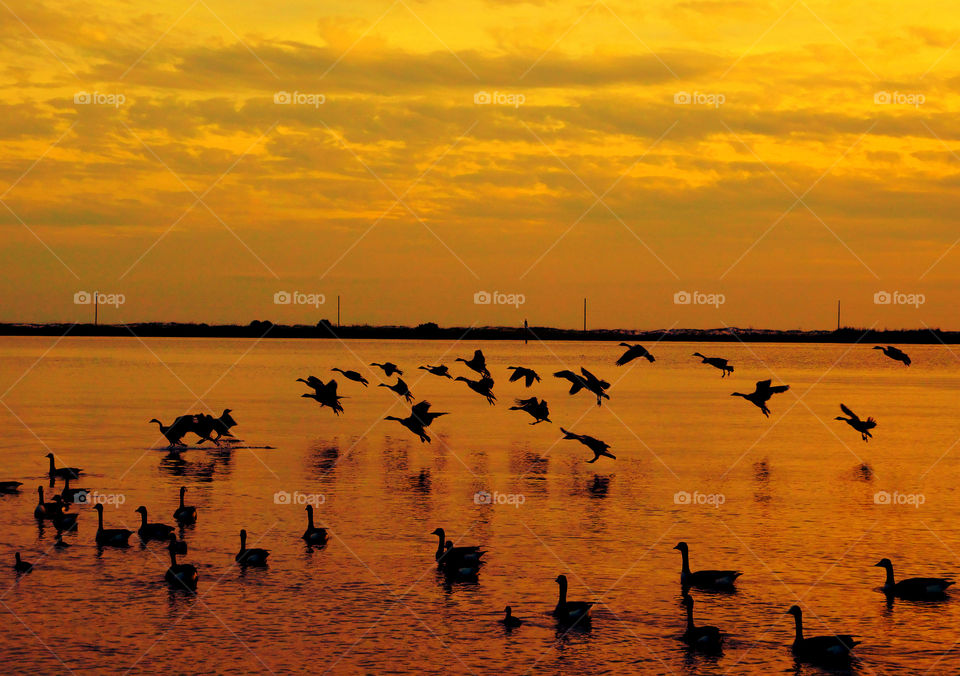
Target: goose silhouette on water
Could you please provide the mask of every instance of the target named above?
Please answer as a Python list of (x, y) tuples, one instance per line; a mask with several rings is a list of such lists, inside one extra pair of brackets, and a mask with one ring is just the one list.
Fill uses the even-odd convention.
[(260, 548), (256, 548), (246, 549), (247, 532), (243, 528), (240, 532), (240, 541), (241, 543), (240, 550), (235, 556), (235, 560), (243, 566), (262, 566), (266, 565), (269, 554), (268, 550)]
[(196, 507), (185, 505), (184, 498), (187, 488), (182, 486), (179, 493), (180, 499), (179, 505), (173, 514), (173, 518), (180, 523), (194, 523), (197, 519), (197, 512)]
[[(472, 580), (477, 578), (482, 561), (445, 554), (445, 555), (438, 564), (438, 567), (448, 579)], [(445, 553), (454, 549), (453, 542), (448, 540), (445, 545)]]
[(494, 405), (496, 398), (492, 390), (494, 383), (493, 379), (489, 377), (485, 377), (478, 381), (474, 381), (462, 376), (458, 376), (455, 380), (465, 382), (470, 389), (484, 397), (490, 405)]
[(55, 528), (59, 531), (70, 531), (76, 529), (79, 515), (76, 513), (68, 513), (63, 510), (66, 508), (60, 496), (54, 496), (54, 507), (50, 518)]
[(455, 361), (462, 362), (467, 366), (485, 378), (491, 377), (491, 375), (487, 368), (485, 358), (481, 350), (477, 348), (472, 358), (468, 360), (463, 358), (456, 358)]
[(54, 455), (52, 452), (45, 455), (49, 460), (49, 470), (48, 472), (51, 479), (57, 478), (62, 479), (77, 479), (82, 471), (80, 468), (66, 467), (57, 468), (55, 465)]
[(57, 502), (44, 502), (44, 495), (43, 486), (38, 486), (38, 492), (39, 498), (38, 503), (34, 511), (34, 516), (39, 519), (50, 519), (62, 510)]
[(392, 391), (409, 403), (413, 401), (414, 397), (408, 386), (399, 376), (396, 383), (392, 385), (381, 383), (377, 386), (384, 387)]
[(343, 408), (339, 401), (345, 397), (337, 396), (337, 383), (335, 379), (331, 379), (328, 383), (324, 383), (323, 381), (309, 375), (307, 379), (297, 379), (298, 382), (303, 382), (314, 389), (314, 393), (305, 393), (300, 396), (304, 398), (312, 398), (320, 404), (321, 408), (329, 406), (337, 416), (343, 412)]
[(65, 504), (81, 504), (86, 503), (89, 497), (89, 489), (83, 488), (74, 488), (70, 487), (70, 477), (66, 477), (64, 480), (64, 487), (61, 492), (61, 498)]
[(429, 373), (436, 376), (452, 379), (447, 366), (442, 364), (435, 366), (427, 365), (418, 367), (418, 369), (427, 371)]
[(878, 346), (873, 347), (872, 349), (881, 350), (885, 356), (894, 360), (902, 362), (905, 366), (910, 366), (911, 360), (907, 354), (894, 346), (887, 345), (886, 347)]
[(854, 429), (861, 434), (862, 439), (866, 442), (872, 435), (870, 430), (878, 426), (876, 422), (871, 416), (865, 420), (860, 419), (853, 411), (841, 403), (840, 405), (841, 409), (848, 417), (837, 416), (834, 420), (844, 421)]
[(511, 606), (506, 606), (504, 610), (505, 616), (499, 622), (509, 628), (515, 628), (520, 626), (523, 624), (523, 620), (513, 615)]
[(536, 397), (532, 397), (527, 399), (515, 399), (516, 405), (509, 408), (509, 410), (519, 410), (527, 413), (534, 418), (534, 422), (530, 423), (532, 426), (541, 422), (552, 422), (549, 418), (549, 409), (546, 400), (540, 400)]
[(526, 387), (531, 387), (534, 382), (540, 382), (541, 379), (537, 372), (531, 369), (523, 367), (509, 366), (508, 369), (513, 371), (509, 379), (509, 382), (515, 382), (523, 379)]
[(720, 650), (722, 646), (723, 637), (719, 629), (714, 626), (695, 626), (693, 616), (694, 599), (688, 594), (683, 594), (683, 604), (686, 608), (686, 616), (687, 626), (682, 638), (685, 643), (695, 649), (713, 652)]
[(742, 572), (733, 570), (704, 570), (691, 572), (689, 564), (689, 549), (686, 542), (681, 541), (673, 548), (680, 551), (682, 558), (682, 564), (680, 580), (683, 587), (695, 587), (711, 589), (729, 589), (733, 587), (737, 578), (742, 575)]
[(950, 580), (941, 578), (910, 578), (895, 582), (894, 580), (893, 565), (890, 559), (884, 558), (874, 565), (884, 568), (886, 572), (886, 578), (882, 590), (886, 595), (907, 599), (940, 598), (944, 596), (947, 590), (954, 582)]
[(560, 378), (567, 380), (572, 384), (568, 394), (574, 395), (582, 389), (585, 389), (593, 393), (597, 399), (597, 405), (601, 405), (601, 398), (610, 399), (609, 395), (604, 391), (610, 387), (609, 383), (598, 378), (581, 366), (581, 374), (577, 374), (569, 370), (563, 370), (554, 373), (554, 376)]
[(366, 388), (370, 382), (358, 372), (351, 370), (343, 370), (339, 368), (332, 368), (331, 371), (340, 373), (349, 380), (360, 383)]
[(432, 440), (427, 434), (425, 428), (431, 424), (436, 418), (448, 414), (447, 412), (430, 412), (429, 409), (431, 405), (428, 401), (422, 401), (411, 408), (411, 415), (406, 418), (400, 418), (393, 416), (386, 416), (384, 420), (389, 420), (398, 422), (419, 437), (422, 443), (428, 443)]
[(698, 352), (696, 352), (692, 355), (701, 358), (701, 363), (707, 364), (717, 369), (721, 370), (721, 378), (725, 377), (734, 372), (734, 367), (729, 364), (727, 359), (716, 357), (707, 357)]
[(462, 546), (454, 547), (452, 543), (445, 540), (445, 532), (443, 528), (437, 528), (431, 534), (438, 536), (438, 546), (435, 555), (436, 560), (440, 566), (450, 565), (471, 564), (479, 565), (481, 558), (486, 552), (481, 550), (479, 546)]
[(556, 581), (559, 586), (559, 596), (557, 604), (554, 609), (553, 614), (557, 619), (564, 623), (574, 623), (581, 622), (586, 623), (590, 621), (590, 617), (594, 603), (590, 602), (576, 601), (567, 601), (567, 595), (568, 583), (565, 575), (562, 574), (557, 576)]
[(804, 638), (802, 623), (802, 610), (794, 604), (787, 612), (795, 617), (795, 639), (792, 645), (793, 655), (802, 660), (817, 662), (845, 662), (849, 660), (851, 651), (861, 641), (856, 641), (852, 635), (827, 635)]
[(771, 379), (761, 381), (757, 381), (754, 392), (747, 394), (736, 392), (732, 393), (731, 396), (739, 396), (749, 401), (761, 409), (761, 412), (767, 417), (769, 417), (770, 411), (766, 404), (773, 394), (782, 393), (789, 390), (789, 385), (777, 386), (771, 386)]
[(167, 540), (174, 531), (174, 527), (160, 523), (148, 523), (148, 514), (145, 506), (139, 506), (135, 511), (141, 515), (141, 524), (137, 532), (142, 540)]
[(644, 347), (638, 344), (633, 345), (621, 341), (620, 345), (628, 348), (619, 359), (615, 362), (617, 366), (622, 366), (638, 358), (644, 358), (651, 363), (656, 360), (651, 353)]
[(370, 366), (380, 367), (388, 378), (395, 374), (403, 375), (403, 372), (397, 365), (390, 362), (383, 363), (371, 363)]
[(326, 544), (328, 536), (325, 528), (319, 527), (315, 527), (314, 522), (314, 510), (313, 506), (308, 504), (305, 509), (306, 509), (308, 521), (307, 528), (301, 537), (308, 545), (321, 545)]
[(24, 573), (31, 572), (34, 566), (30, 563), (22, 560), (19, 551), (15, 555), (15, 559), (14, 568), (17, 573)]
[(198, 571), (193, 565), (187, 564), (179, 564), (176, 557), (181, 551), (185, 551), (185, 543), (178, 543), (175, 534), (169, 533), (169, 539), (168, 550), (170, 558), (170, 565), (165, 574), (165, 581), (169, 584), (175, 587), (182, 587), (190, 591), (195, 591), (198, 583)]
[(95, 538), (96, 543), (100, 546), (104, 546), (127, 547), (129, 538), (134, 532), (126, 529), (103, 529), (103, 505), (99, 503), (94, 506), (98, 513), (98, 527)]
[(616, 456), (609, 452), (610, 445), (598, 439), (591, 436), (573, 433), (561, 427), (560, 431), (566, 435), (562, 438), (569, 440), (576, 440), (591, 450), (594, 454), (593, 459), (585, 461), (588, 463), (594, 463), (602, 456), (616, 460)]
[(0, 481), (0, 493), (10, 494), (19, 492), (19, 488), (23, 485), (22, 482), (14, 481)]

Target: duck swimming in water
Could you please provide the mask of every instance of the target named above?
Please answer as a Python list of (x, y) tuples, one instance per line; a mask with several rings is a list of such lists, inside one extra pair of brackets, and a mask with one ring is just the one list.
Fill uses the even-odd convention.
[(910, 578), (895, 582), (892, 561), (888, 558), (883, 558), (874, 566), (884, 568), (886, 572), (886, 578), (882, 590), (886, 595), (907, 599), (939, 598), (944, 596), (948, 588), (953, 585), (953, 581), (941, 578)]
[(848, 662), (853, 648), (860, 643), (850, 635), (829, 635), (804, 638), (802, 623), (802, 610), (794, 604), (787, 612), (795, 617), (795, 639), (792, 645), (793, 652), (798, 659), (814, 662), (827, 663)]
[(742, 575), (742, 572), (733, 570), (704, 570), (691, 572), (689, 564), (689, 549), (686, 542), (681, 541), (673, 548), (680, 551), (682, 558), (681, 576), (680, 580), (683, 587), (697, 587), (711, 589), (728, 589), (733, 587), (737, 578)]

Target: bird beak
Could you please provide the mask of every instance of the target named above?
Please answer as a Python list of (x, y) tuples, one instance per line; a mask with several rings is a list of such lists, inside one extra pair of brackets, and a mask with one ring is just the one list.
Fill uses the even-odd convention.
[(882, 567), (882, 562), (877, 562), (879, 563), (874, 564), (874, 567)]

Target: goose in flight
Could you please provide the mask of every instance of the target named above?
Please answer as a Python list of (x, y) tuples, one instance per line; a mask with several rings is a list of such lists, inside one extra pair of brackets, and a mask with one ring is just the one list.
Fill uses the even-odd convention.
[(577, 374), (569, 370), (563, 370), (554, 373), (554, 376), (560, 378), (568, 380), (571, 384), (569, 394), (573, 395), (577, 393), (583, 388), (593, 393), (597, 398), (597, 405), (601, 405), (601, 398), (611, 399), (605, 391), (611, 385), (607, 382), (599, 379), (586, 369), (581, 367), (581, 374)]
[(680, 551), (682, 556), (682, 564), (680, 581), (683, 588), (696, 587), (710, 589), (729, 589), (733, 587), (737, 578), (742, 575), (742, 572), (733, 570), (704, 570), (691, 572), (689, 564), (689, 550), (686, 542), (681, 541), (673, 548)]
[(384, 363), (371, 363), (370, 366), (375, 366), (381, 368), (384, 372), (387, 377), (391, 377), (393, 374), (403, 375), (403, 371), (395, 364), (391, 362), (386, 362)]
[(491, 374), (488, 371), (485, 358), (481, 350), (476, 349), (473, 357), (469, 360), (462, 358), (456, 358), (455, 361), (462, 362), (467, 366), (485, 378), (489, 378)]
[(541, 379), (537, 372), (531, 369), (523, 367), (509, 366), (508, 369), (513, 371), (509, 379), (509, 382), (515, 382), (519, 380), (524, 379), (526, 387), (531, 387), (534, 382), (540, 382)]
[(639, 344), (633, 345), (625, 342), (621, 342), (620, 345), (628, 348), (619, 359), (615, 362), (617, 366), (622, 366), (638, 358), (645, 358), (651, 363), (655, 361), (654, 357), (646, 348)]
[(435, 366), (428, 365), (418, 367), (418, 369), (426, 371), (433, 375), (450, 379), (452, 379), (447, 366), (442, 364)]
[(462, 376), (458, 376), (454, 381), (463, 381), (475, 392), (485, 397), (490, 405), (494, 405), (496, 398), (491, 390), (494, 384), (493, 378), (485, 377), (478, 381), (470, 380)]
[(722, 371), (721, 378), (725, 377), (734, 371), (734, 367), (728, 364), (728, 360), (723, 358), (715, 357), (707, 357), (696, 351), (692, 356), (701, 357), (702, 362)]
[(369, 381), (356, 371), (350, 370), (344, 370), (335, 367), (330, 370), (333, 372), (339, 372), (346, 378), (349, 380), (360, 383), (365, 387), (368, 387)]
[(548, 422), (552, 422), (549, 418), (549, 410), (546, 400), (540, 400), (536, 397), (532, 397), (527, 399), (515, 399), (516, 405), (509, 408), (509, 410), (520, 410), (525, 412), (534, 418), (534, 422), (529, 424), (534, 425), (544, 421)]
[(747, 394), (736, 392), (732, 393), (731, 396), (739, 396), (749, 401), (761, 409), (762, 413), (768, 418), (770, 411), (765, 403), (775, 394), (785, 392), (789, 389), (789, 385), (775, 386), (771, 386), (771, 379), (762, 381), (758, 381), (754, 392)]
[(884, 347), (876, 345), (873, 349), (882, 351), (884, 355), (894, 360), (902, 362), (905, 366), (910, 366), (911, 360), (907, 354), (894, 346), (888, 346)]
[(431, 405), (428, 401), (422, 401), (411, 408), (411, 415), (406, 418), (400, 418), (393, 416), (388, 416), (384, 419), (398, 422), (419, 437), (422, 443), (429, 443), (431, 439), (425, 430), (436, 418), (448, 414), (447, 412), (430, 412), (429, 409)]
[(306, 379), (297, 379), (298, 382), (303, 382), (314, 389), (315, 393), (303, 393), (301, 397), (314, 399), (320, 404), (321, 408), (326, 407), (330, 407), (337, 416), (343, 412), (343, 408), (339, 401), (345, 397), (337, 396), (337, 384), (336, 380), (332, 379), (327, 384), (311, 375)]
[(609, 452), (610, 446), (604, 442), (591, 436), (578, 434), (570, 432), (561, 427), (561, 431), (566, 435), (562, 438), (569, 440), (576, 440), (590, 449), (594, 454), (594, 458), (585, 462), (590, 463), (594, 463), (602, 456), (608, 457), (616, 460), (616, 456)]
[(837, 416), (834, 420), (844, 421), (854, 429), (860, 433), (862, 438), (866, 442), (872, 435), (870, 430), (877, 426), (876, 422), (871, 416), (864, 420), (860, 419), (853, 411), (841, 403), (840, 406), (842, 411), (849, 417)]
[(693, 612), (694, 602), (691, 596), (685, 593), (683, 597), (683, 604), (686, 608), (687, 622), (687, 627), (682, 640), (693, 648), (704, 651), (713, 652), (720, 650), (723, 638), (719, 629), (714, 626), (695, 626), (693, 618)]
[(54, 455), (52, 452), (45, 455), (49, 460), (49, 469), (48, 473), (51, 479), (57, 478), (62, 479), (77, 479), (82, 471), (80, 468), (66, 467), (56, 468), (54, 460)]
[(404, 399), (409, 403), (412, 402), (414, 398), (406, 383), (398, 375), (397, 382), (393, 385), (389, 385), (381, 383), (377, 386), (384, 387), (391, 390)]
[(851, 650), (861, 642), (856, 641), (852, 635), (827, 635), (804, 638), (802, 624), (802, 610), (794, 604), (787, 612), (795, 617), (795, 639), (792, 645), (793, 652), (798, 658), (816, 662), (844, 662), (849, 660)]
[(886, 572), (886, 579), (882, 589), (886, 595), (909, 599), (938, 598), (944, 595), (948, 587), (954, 584), (953, 581), (941, 578), (911, 578), (902, 580), (898, 582), (894, 581), (893, 565), (889, 558), (884, 558), (874, 566), (884, 568)]

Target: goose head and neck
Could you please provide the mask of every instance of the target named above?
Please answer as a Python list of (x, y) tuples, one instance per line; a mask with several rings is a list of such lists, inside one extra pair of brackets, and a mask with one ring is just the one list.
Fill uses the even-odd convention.
[(170, 533), (169, 540), (168, 549), (170, 557), (171, 567), (175, 568), (177, 566), (176, 551), (175, 547), (176, 545), (176, 534)]
[(166, 429), (162, 422), (155, 418), (148, 421), (151, 423), (157, 423), (160, 428), (161, 432), (162, 432)]
[(794, 644), (796, 645), (803, 642), (802, 611), (799, 606), (793, 605), (786, 613), (793, 615), (795, 620), (795, 639)]
[(245, 545), (247, 536), (245, 529), (240, 530), (240, 541), (241, 545), (240, 550), (241, 552), (247, 550)]
[(556, 581), (559, 586), (559, 594), (557, 608), (561, 608), (566, 605), (567, 589), (568, 584), (566, 576), (561, 574), (557, 576)]
[(142, 526), (146, 526), (148, 517), (146, 508), (143, 506), (139, 506), (135, 511), (141, 515), (141, 522)]
[(306, 505), (306, 510), (308, 518), (308, 530), (314, 530), (314, 510), (313, 505)]
[(680, 541), (673, 549), (679, 550), (682, 556), (682, 574), (690, 574), (689, 559), (688, 546), (686, 542)]
[(444, 553), (445, 535), (444, 529), (440, 528), (436, 528), (431, 534), (438, 535), (438, 542), (437, 555), (439, 556)]
[(39, 504), (42, 505), (44, 504), (44, 496), (43, 487), (39, 485), (38, 490)]
[(185, 505), (184, 501), (184, 497), (186, 492), (186, 487), (181, 487), (180, 490), (180, 506), (182, 509)]
[(49, 469), (50, 473), (54, 473), (55, 469), (54, 456), (53, 452), (46, 454), (46, 456), (49, 460)]
[(892, 562), (888, 558), (884, 558), (874, 565), (877, 567), (883, 567), (886, 571), (886, 577), (884, 587), (893, 587), (895, 584), (893, 568)]
[(98, 531), (103, 531), (103, 505), (98, 503), (94, 507), (98, 513)]

